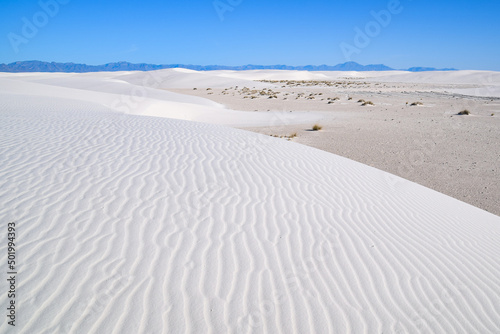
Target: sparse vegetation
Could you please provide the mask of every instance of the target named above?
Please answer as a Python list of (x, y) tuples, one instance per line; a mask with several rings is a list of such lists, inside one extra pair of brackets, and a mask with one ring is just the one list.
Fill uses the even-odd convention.
[(470, 111), (466, 109), (465, 109), (461, 111), (456, 115), (470, 115)]
[(322, 129), (322, 126), (321, 126), (317, 124), (315, 124), (312, 128), (313, 131), (318, 131)]
[(365, 103), (365, 100), (363, 99), (361, 99), (356, 102), (360, 103)]
[(423, 103), (421, 102), (414, 102), (410, 104), (410, 106), (414, 106), (423, 105)]
[(330, 104), (332, 104), (337, 100), (341, 100), (337, 97), (333, 98), (327, 98), (328, 102), (326, 103)]
[(287, 139), (288, 140), (290, 140), (296, 137), (297, 137), (297, 133), (296, 132), (289, 135), (270, 135), (271, 137)]
[(491, 116), (494, 116), (496, 114), (492, 113)]
[(307, 87), (314, 86), (327, 87), (350, 88), (350, 86), (369, 87), (369, 83), (365, 82), (357, 81), (351, 81), (347, 80), (343, 81), (329, 81), (307, 80), (259, 80), (257, 81), (268, 83), (277, 84), (281, 84), (281, 87)]
[(370, 105), (374, 106), (374, 103), (371, 101), (366, 101), (361, 104), (363, 106)]

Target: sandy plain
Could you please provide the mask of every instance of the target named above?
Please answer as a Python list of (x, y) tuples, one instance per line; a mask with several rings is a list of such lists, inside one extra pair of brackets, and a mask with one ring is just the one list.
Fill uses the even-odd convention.
[[(319, 131), (311, 131), (313, 124), (292, 124), (279, 118), (267, 126), (253, 127), (244, 127), (244, 129), (268, 135), (276, 136), (343, 156), (405, 178), (493, 213), (500, 216), (500, 100), (495, 89), (484, 90), (489, 96), (466, 95), (457, 92), (473, 93), (480, 90), (481, 85), (469, 84), (405, 82), (385, 82), (366, 77), (357, 78), (347, 77), (328, 80), (264, 80), (274, 87), (265, 89), (249, 87), (201, 88), (168, 89), (176, 92), (207, 98), (236, 110), (267, 112), (290, 112), (298, 115), (310, 112), (320, 113), (323, 118), (319, 123), (323, 128)], [(456, 115), (465, 108), (472, 113), (467, 116)], [(363, 105), (359, 100), (372, 101), (374, 105)]]

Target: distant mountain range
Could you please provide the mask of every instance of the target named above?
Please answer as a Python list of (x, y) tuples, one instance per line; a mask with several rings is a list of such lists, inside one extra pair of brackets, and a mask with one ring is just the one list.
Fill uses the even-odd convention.
[[(69, 63), (63, 63), (36, 61), (19, 61), (8, 64), (0, 64), (0, 72), (73, 72), (77, 73), (111, 71), (148, 71), (172, 68), (183, 68), (201, 71), (224, 70), (293, 70), (316, 71), (390, 71), (395, 69), (389, 67), (381, 64), (373, 65), (362, 65), (355, 62), (348, 62), (334, 66), (326, 65), (286, 66), (288, 65), (252, 65), (234, 66), (212, 65), (184, 65), (180, 64), (160, 65), (148, 64), (144, 63), (136, 64), (125, 62), (108, 63), (103, 65), (92, 65)], [(452, 71), (457, 69), (439, 69), (424, 67), (412, 67), (406, 71), (416, 72), (429, 71)]]

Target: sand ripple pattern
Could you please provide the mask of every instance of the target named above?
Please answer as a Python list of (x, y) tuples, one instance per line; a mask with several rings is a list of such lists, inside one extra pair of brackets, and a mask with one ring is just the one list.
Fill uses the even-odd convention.
[[(5, 236), (7, 223), (14, 220), (18, 227), (19, 286), (18, 333), (500, 333), (500, 218), (428, 189), (380, 171), (334, 155), (289, 142), (219, 126), (175, 120), (115, 114), (91, 103), (61, 101), (56, 105), (40, 98), (11, 99), (3, 95), (0, 104), (0, 235)], [(6, 306), (6, 282), (1, 280), (0, 305)], [(7, 242), (0, 242), (0, 263), (5, 263)], [(8, 331), (8, 325), (2, 321), (0, 332)]]

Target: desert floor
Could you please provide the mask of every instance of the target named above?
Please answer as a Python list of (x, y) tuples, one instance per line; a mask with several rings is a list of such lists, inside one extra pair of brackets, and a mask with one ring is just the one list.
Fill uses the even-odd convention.
[[(323, 128), (319, 131), (311, 131), (313, 124), (292, 124), (278, 118), (267, 126), (243, 128), (261, 134), (283, 136), (284, 140), (289, 140), (343, 156), (402, 177), (448, 195), (495, 214), (500, 215), (500, 107), (500, 98), (459, 94), (451, 91), (474, 91), (477, 86), (469, 84), (441, 84), (389, 82), (376, 82), (367, 78), (354, 79), (346, 78), (326, 81), (300, 80), (278, 80), (264, 81), (276, 86), (268, 89), (245, 87), (168, 89), (175, 92), (207, 98), (236, 110), (280, 112), (284, 111), (299, 114), (310, 112), (320, 113), (324, 118), (318, 123)], [(460, 116), (456, 114), (466, 108), (472, 113), (467, 116)], [(359, 100), (372, 101), (374, 105), (363, 105)]]

